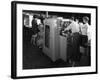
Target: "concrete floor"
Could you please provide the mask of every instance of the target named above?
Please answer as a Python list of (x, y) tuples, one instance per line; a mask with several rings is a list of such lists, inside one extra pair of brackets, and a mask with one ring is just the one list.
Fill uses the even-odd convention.
[[(23, 34), (24, 34), (23, 37), (23, 69), (35, 69), (46, 68), (50, 68), (65, 67), (73, 67), (71, 66), (73, 65), (68, 62), (64, 62), (64, 61), (60, 59), (54, 62), (46, 55), (42, 52), (43, 51), (36, 46), (33, 46), (31, 43), (30, 39), (31, 35), (31, 30), (27, 29), (24, 29)], [(90, 66), (90, 57), (85, 55), (82, 55), (81, 58), (80, 62), (75, 65), (75, 67), (84, 66)]]

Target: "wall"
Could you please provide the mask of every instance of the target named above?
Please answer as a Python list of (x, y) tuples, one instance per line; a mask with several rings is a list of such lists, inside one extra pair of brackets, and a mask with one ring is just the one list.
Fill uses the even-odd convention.
[[(1, 9), (0, 16), (0, 80), (11, 80), (10, 76), (11, 66), (10, 67), (11, 63), (11, 10), (10, 12), (11, 8), (11, 4), (10, 4), (12, 0), (1, 0), (0, 3), (0, 11)], [(100, 80), (100, 73), (98, 74), (84, 75), (70, 76), (54, 77), (43, 78), (39, 79), (41, 78), (29, 79), (22, 79), (25, 80), (57, 80), (55, 79), (60, 80)], [(99, 10), (100, 8), (100, 0), (31, 0), (29, 1), (39, 2), (43, 2), (54, 3), (69, 4), (88, 5), (92, 5), (96, 6), (97, 4)], [(98, 34), (100, 34), (99, 28), (100, 24), (98, 24)], [(99, 14), (98, 18), (99, 22), (100, 20), (100, 15)], [(98, 41), (100, 41), (100, 37), (99, 36)], [(99, 58), (100, 56), (100, 55), (99, 53), (98, 56)], [(24, 1), (28, 1), (26, 0), (21, 0)], [(99, 13), (100, 14), (100, 9), (99, 11), (98, 15)], [(99, 66), (100, 68), (100, 64), (99, 62)], [(100, 58), (99, 59), (98, 61), (100, 61)], [(98, 43), (99, 45), (99, 42)], [(99, 70), (100, 72), (100, 69)]]

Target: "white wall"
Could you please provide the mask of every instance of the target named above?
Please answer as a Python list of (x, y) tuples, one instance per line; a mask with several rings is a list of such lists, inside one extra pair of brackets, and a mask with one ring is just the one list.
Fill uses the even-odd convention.
[[(10, 76), (11, 66), (10, 67), (11, 63), (11, 10), (10, 12), (11, 8), (11, 4), (10, 4), (12, 0), (0, 0), (0, 11), (1, 9), (0, 14), (0, 80), (11, 80)], [(57, 80), (55, 79), (60, 80), (100, 80), (100, 73), (98, 74), (84, 75), (70, 76), (54, 77), (43, 78), (27, 79), (24, 80), (42, 80), (40, 79), (45, 80)], [(86, 5), (92, 5), (97, 6), (95, 5), (99, 6), (99, 10), (100, 8), (100, 0), (29, 0), (31, 1), (38, 2), (42, 2), (55, 3), (70, 4), (76, 4), (81, 5), (79, 4)], [(98, 16), (99, 20), (100, 22), (100, 16)], [(99, 28), (100, 24), (99, 23), (98, 30), (100, 30)], [(98, 41), (100, 41), (100, 37), (99, 36)], [(26, 1), (28, 0), (20, 0), (22, 1)], [(98, 56), (99, 58), (100, 56), (100, 55), (99, 53)], [(100, 34), (100, 31), (97, 32)], [(100, 64), (99, 62), (99, 66), (100, 68)], [(99, 13), (97, 14), (100, 14), (100, 10)], [(98, 61), (100, 61), (100, 58), (99, 59)], [(19, 1), (21, 1), (19, 0), (17, 0)], [(99, 45), (99, 42), (98, 43)], [(100, 72), (100, 69), (99, 70)]]

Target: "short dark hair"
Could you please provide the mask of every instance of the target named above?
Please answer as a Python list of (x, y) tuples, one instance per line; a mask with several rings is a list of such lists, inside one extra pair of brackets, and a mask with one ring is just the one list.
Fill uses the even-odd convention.
[(89, 21), (89, 17), (85, 16), (84, 18), (83, 16), (83, 20), (87, 21), (88, 22)]
[(70, 19), (73, 20), (75, 19), (73, 15)]
[(33, 18), (37, 18), (37, 15), (33, 15)]

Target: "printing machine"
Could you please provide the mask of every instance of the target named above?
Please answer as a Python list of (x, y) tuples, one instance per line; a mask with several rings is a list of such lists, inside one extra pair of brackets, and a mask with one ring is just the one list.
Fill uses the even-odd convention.
[[(47, 18), (49, 19), (45, 19), (44, 22), (44, 32), (45, 34), (43, 39), (44, 39), (43, 51), (46, 55), (50, 57), (52, 61), (56, 61), (57, 59), (61, 59), (65, 61), (67, 61), (67, 37), (60, 35), (61, 28), (61, 24), (60, 23), (64, 21), (56, 18)], [(66, 19), (65, 21), (67, 21)]]

